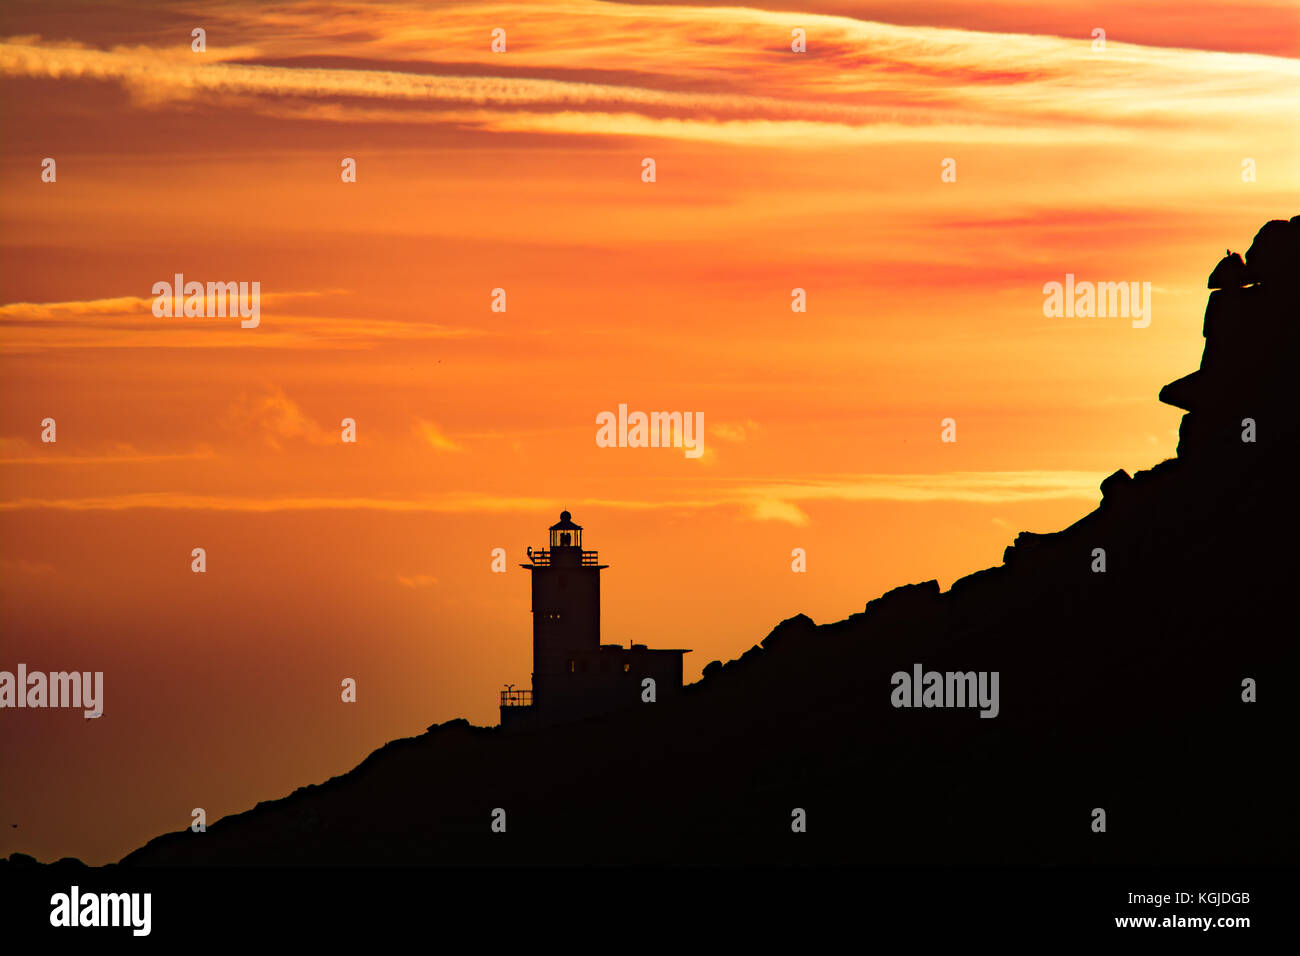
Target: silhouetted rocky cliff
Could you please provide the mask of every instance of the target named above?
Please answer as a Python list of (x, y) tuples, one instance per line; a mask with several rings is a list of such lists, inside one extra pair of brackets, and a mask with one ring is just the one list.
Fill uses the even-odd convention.
[[(714, 664), (676, 700), (540, 732), (510, 734), (453, 721), (381, 748), (350, 773), (212, 824), (206, 833), (168, 833), (129, 855), (124, 863), (794, 862), (1295, 862), (1300, 842), (1290, 773), (1295, 767), (1297, 477), (1297, 369), (1300, 363), (1300, 223), (1300, 218), (1266, 224), (1243, 259), (1230, 255), (1213, 272), (1201, 370), (1165, 387), (1160, 399), (1186, 409), (1177, 457), (1133, 476), (1118, 471), (1103, 482), (1100, 507), (1061, 532), (1018, 535), (1000, 566), (971, 574), (941, 593), (934, 581), (893, 589), (845, 621), (819, 626), (802, 615), (786, 620), (738, 660)], [(988, 720), (975, 709), (894, 707), (892, 675), (917, 664), (928, 670), (999, 672), (999, 713)], [(806, 810), (807, 833), (791, 832), (793, 809)], [(494, 808), (506, 810), (506, 834), (489, 828)], [(1106, 833), (1093, 832), (1094, 808), (1106, 811)], [(1242, 700), (1246, 679), (1256, 681), (1257, 702)], [(1105, 572), (1095, 571), (1097, 549), (1105, 549)]]

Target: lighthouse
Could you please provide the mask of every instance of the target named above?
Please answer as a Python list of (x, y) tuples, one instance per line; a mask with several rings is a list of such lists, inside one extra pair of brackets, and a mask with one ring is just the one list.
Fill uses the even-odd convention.
[(569, 678), (575, 675), (578, 660), (600, 649), (600, 573), (608, 566), (599, 564), (597, 551), (584, 551), (582, 547), (582, 527), (573, 522), (568, 510), (561, 512), (560, 521), (549, 527), (549, 548), (540, 552), (531, 551), (529, 564), (522, 565), (531, 575), (533, 629), (533, 704), (543, 708), (565, 694)]
[(501, 725), (550, 723), (587, 717), (628, 706), (662, 701), (676, 695), (682, 687), (682, 656), (688, 649), (651, 649), (643, 644), (602, 644), (600, 626), (600, 575), (608, 566), (600, 563), (597, 551), (583, 548), (583, 529), (567, 510), (561, 512), (559, 521), (549, 527), (548, 547), (528, 550), (529, 563), (519, 565), (531, 574), (533, 667), (531, 691), (510, 687), (501, 693)]

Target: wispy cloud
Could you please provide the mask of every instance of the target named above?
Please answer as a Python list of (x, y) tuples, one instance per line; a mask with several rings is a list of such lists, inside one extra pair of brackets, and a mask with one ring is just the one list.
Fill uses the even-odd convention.
[[(0, 75), (31, 77), (95, 79), (121, 84), (143, 108), (203, 99), (240, 98), (242, 107), (306, 119), (434, 123), (498, 130), (663, 137), (728, 142), (781, 143), (925, 139), (946, 142), (1054, 142), (1115, 137), (1159, 123), (1174, 137), (1206, 135), (1241, 121), (1241, 103), (1248, 100), (1253, 123), (1272, 116), (1283, 122), (1296, 113), (1300, 63), (1287, 58), (1152, 47), (1109, 41), (1103, 56), (1092, 51), (1090, 40), (874, 23), (845, 17), (764, 11), (570, 2), (508, 9), (517, 39), (507, 60), (487, 51), (483, 10), (453, 5), (439, 11), (436, 31), (429, 27), (427, 14), (396, 3), (367, 11), (386, 26), (359, 27), (356, 40), (330, 43), (370, 63), (393, 62), (395, 69), (281, 65), (312, 48), (289, 27), (311, 34), (309, 10), (289, 5), (273, 22), (261, 23), (254, 8), (232, 13), (257, 25), (264, 40), (254, 49), (199, 56), (171, 47), (118, 47), (107, 51), (22, 37), (0, 44)], [(804, 27), (814, 39), (810, 56), (788, 52), (790, 26)], [(402, 105), (379, 113), (365, 100)], [(512, 75), (474, 75), (507, 66)], [(723, 55), (733, 67), (717, 69)], [(575, 79), (555, 78), (559, 68)], [(442, 63), (429, 62), (432, 48)]]
[[(277, 309), (263, 314), (258, 329), (240, 329), (238, 319), (206, 318), (156, 318), (152, 312), (153, 298), (121, 296), (87, 300), (37, 303), (19, 302), (0, 305), (0, 353), (31, 353), (58, 349), (263, 348), (328, 350), (372, 348), (386, 342), (405, 340), (449, 340), (475, 338), (490, 334), (485, 330), (451, 327), (429, 322), (294, 314)], [(335, 294), (342, 290), (261, 293), (261, 304), (273, 306)]]
[(464, 450), (462, 446), (444, 434), (437, 424), (418, 418), (412, 429), (414, 433), (423, 442), (437, 451), (444, 452), (459, 452)]
[(1014, 500), (1037, 500), (1063, 498), (1097, 498), (1099, 481), (1104, 477), (1091, 472), (1061, 471), (1014, 471), (1010, 472), (959, 472), (932, 474), (863, 474), (810, 479), (797, 478), (751, 485), (741, 489), (742, 493), (762, 498), (804, 501), (823, 500), (858, 501), (925, 501), (942, 500), (987, 503)]
[(1022, 472), (959, 472), (936, 474), (878, 474), (850, 475), (813, 479), (789, 479), (738, 488), (738, 500), (755, 520), (773, 520), (798, 525), (810, 524), (809, 516), (795, 503), (824, 502), (892, 502), (903, 503), (958, 502), (977, 504), (996, 504), (1064, 499), (1098, 500), (1101, 476), (1090, 472), (1050, 471), (1026, 471)]
[[(949, 501), (991, 504), (1071, 498), (1097, 500), (1100, 475), (1086, 472), (1031, 471), (1027, 472), (963, 472), (948, 474), (883, 474), (783, 480), (738, 484), (720, 479), (709, 493), (674, 496), (671, 491), (656, 499), (585, 498), (571, 504), (625, 510), (690, 510), (734, 507), (750, 519), (804, 525), (811, 520), (802, 507), (810, 502), (926, 502)], [(249, 497), (157, 492), (93, 497), (48, 499), (26, 498), (0, 503), (0, 510), (53, 509), (75, 511), (116, 511), (147, 508), (247, 512), (350, 510), (447, 513), (506, 513), (548, 511), (555, 507), (552, 498), (495, 495), (484, 492), (451, 492), (421, 497), (389, 498), (354, 496)]]
[[(148, 314), (152, 316), (153, 297), (130, 296), (120, 296), (96, 299), (40, 303), (19, 302), (0, 305), (0, 320), (16, 323), (27, 322), (70, 322), (81, 316), (114, 316)], [(331, 293), (315, 291), (299, 291), (278, 293), (262, 293), (252, 298), (263, 304), (275, 304), (305, 298), (315, 298)], [(207, 297), (209, 314), (213, 314), (214, 297)]]
[(426, 589), (435, 586), (439, 580), (434, 576), (426, 574), (402, 575), (398, 574), (396, 578), (399, 584), (406, 588), (415, 589)]
[(725, 442), (739, 443), (745, 441), (748, 437), (757, 432), (759, 427), (757, 423), (751, 420), (733, 423), (721, 422), (713, 424), (709, 427), (709, 435)]
[(34, 443), (18, 437), (0, 438), (0, 465), (104, 465), (211, 459), (217, 457), (216, 453), (211, 447), (204, 445), (190, 451), (149, 453), (140, 451), (128, 444), (116, 444), (96, 454), (63, 454), (57, 443)]
[(356, 496), (253, 497), (192, 494), (169, 492), (143, 492), (127, 494), (54, 499), (22, 498), (0, 502), (0, 512), (46, 508), (67, 511), (121, 511), (143, 509), (262, 513), (297, 511), (369, 511), (415, 513), (507, 513), (552, 510), (554, 503), (550, 498), (512, 498), (470, 493), (452, 493), (424, 498), (387, 498)]
[(305, 413), (299, 405), (277, 388), (263, 395), (242, 397), (231, 405), (227, 411), (225, 423), (231, 429), (260, 434), (269, 446), (282, 450), (284, 443), (299, 441), (321, 446), (337, 444), (340, 440), (340, 433), (323, 428)]

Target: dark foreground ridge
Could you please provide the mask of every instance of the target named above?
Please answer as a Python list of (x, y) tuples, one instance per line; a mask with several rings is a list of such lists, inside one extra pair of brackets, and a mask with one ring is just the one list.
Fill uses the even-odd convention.
[[(1163, 389), (1161, 399), (1185, 409), (1177, 457), (1131, 477), (1120, 470), (1103, 482), (1100, 507), (1059, 533), (1019, 535), (999, 566), (964, 577), (942, 594), (935, 580), (894, 589), (842, 622), (818, 626), (802, 614), (785, 621), (738, 660), (713, 664), (675, 699), (563, 726), (509, 734), (455, 720), (382, 747), (349, 773), (190, 832), (162, 835), (126, 857), (125, 864), (719, 862), (1216, 864), (1295, 862), (1300, 842), (1290, 775), (1295, 762), (1296, 611), (1298, 380), (1300, 325), (1300, 222), (1268, 222), (1245, 255), (1226, 257), (1212, 273), (1201, 369)], [(925, 670), (999, 672), (999, 714), (984, 720), (977, 709), (893, 707), (891, 674)], [(806, 810), (807, 833), (791, 832), (794, 808)], [(506, 811), (506, 833), (490, 829), (495, 807)], [(1106, 832), (1093, 832), (1094, 808), (1106, 810)], [(1247, 678), (1257, 682), (1257, 703), (1242, 700)], [(1106, 572), (1094, 572), (1097, 548), (1105, 550)]]

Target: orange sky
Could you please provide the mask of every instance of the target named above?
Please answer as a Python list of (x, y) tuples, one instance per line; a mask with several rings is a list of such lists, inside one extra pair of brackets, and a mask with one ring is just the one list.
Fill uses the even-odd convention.
[[(104, 671), (105, 718), (87, 722), (78, 711), (0, 711), (0, 851), (108, 862), (205, 807), (209, 821), (349, 769), (381, 743), (457, 716), (494, 724), (497, 689), (529, 681), (528, 578), (515, 566), (567, 507), (604, 560), (604, 640), (686, 648), (688, 681), (711, 659), (736, 657), (786, 616), (839, 620), (892, 586), (935, 577), (943, 584), (997, 561), (1018, 530), (1054, 531), (1091, 509), (1104, 476), (1172, 456), (1180, 412), (1156, 403), (1158, 387), (1198, 365), (1206, 277), (1226, 245), (1242, 252), (1264, 220), (1300, 213), (1300, 26), (1293, 3), (820, 3), (813, 12), (538, 1), (518, 4), (223, 4), (211, 6), (9, 4), (0, 22), (0, 482), (0, 669)], [(262, 321), (153, 317), (151, 286), (180, 272), (198, 281), (260, 281)], [(706, 450), (597, 448), (595, 416), (618, 407), (704, 412)], [(1153, 320), (1044, 318), (1042, 286), (1071, 272), (1082, 280), (1151, 282)], [(208, 573), (190, 573), (191, 548), (207, 548)], [(339, 702), (341, 678), (358, 680), (358, 703)], [(344, 417), (358, 421), (356, 445), (338, 441)], [(358, 182), (340, 182), (342, 157), (357, 159)], [(491, 573), (494, 547), (507, 549), (510, 572)], [(790, 53), (791, 29), (807, 31), (807, 54)], [(939, 442), (944, 417), (957, 419), (958, 442)], [(794, 547), (807, 549), (808, 573), (790, 572)], [(57, 444), (39, 440), (44, 417), (57, 419)], [(790, 311), (792, 288), (807, 290), (807, 313)], [(57, 160), (57, 183), (41, 182), (42, 158)], [(507, 289), (507, 312), (490, 311), (492, 289)], [(942, 159), (956, 159), (957, 182), (940, 182)], [(190, 50), (192, 28), (207, 30), (206, 52)], [(489, 50), (494, 27), (507, 32), (507, 52)], [(657, 182), (641, 182), (643, 158), (656, 159)], [(1242, 159), (1254, 159), (1258, 181), (1242, 182)]]

